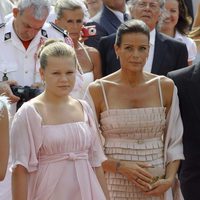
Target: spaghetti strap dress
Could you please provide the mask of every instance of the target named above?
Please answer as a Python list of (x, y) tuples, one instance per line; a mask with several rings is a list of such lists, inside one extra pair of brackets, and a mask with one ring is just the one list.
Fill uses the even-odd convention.
[[(163, 137), (165, 126), (166, 119), (165, 108), (163, 104), (162, 92), (160, 84), (160, 79), (158, 79), (158, 90), (159, 90), (161, 106), (159, 107), (138, 108), (128, 109), (109, 109), (109, 104), (106, 96), (106, 92), (104, 86), (103, 81), (100, 81), (103, 93), (106, 109), (100, 116), (100, 123), (102, 134), (105, 139), (105, 153), (108, 158), (118, 159), (122, 160), (131, 161), (136, 161), (150, 163), (156, 168), (164, 169), (164, 146)], [(121, 174), (117, 173), (106, 172), (105, 174), (109, 192), (111, 200), (160, 200), (164, 198), (162, 196), (158, 197), (150, 197), (144, 194), (140, 189), (136, 187)]]

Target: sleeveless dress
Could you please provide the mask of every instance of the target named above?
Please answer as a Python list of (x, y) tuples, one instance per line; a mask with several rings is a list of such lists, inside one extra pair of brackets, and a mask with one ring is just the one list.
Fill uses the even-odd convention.
[[(83, 99), (87, 88), (90, 83), (94, 81), (94, 75), (93, 71), (89, 71), (89, 72), (82, 73), (82, 74), (79, 72), (77, 72), (76, 81), (75, 86), (72, 92), (71, 91), (71, 96), (72, 96), (77, 99)], [(93, 64), (89, 54), (84, 46), (85, 45), (82, 45), (79, 41), (79, 44), (82, 48), (83, 49), (85, 54), (87, 58), (93, 67)]]
[(20, 109), (15, 116), (11, 131), (12, 169), (16, 167), (17, 163), (25, 167), (29, 173), (28, 176), (28, 196), (27, 200), (106, 200), (106, 199), (92, 167), (99, 167), (104, 160), (106, 159), (104, 155), (97, 136), (98, 136), (92, 121), (93, 117), (92, 112), (86, 102), (80, 101), (83, 107), (84, 113), (84, 121), (60, 124), (56, 125), (42, 125), (40, 117), (33, 105), (26, 102)]
[[(160, 97), (161, 105), (160, 107), (139, 108), (127, 109), (109, 109), (109, 106), (104, 87), (102, 82), (100, 82), (102, 88), (106, 109), (105, 111), (101, 113), (100, 121), (102, 133), (105, 139), (105, 153), (108, 158), (110, 158), (131, 161), (137, 161), (150, 163), (156, 168), (158, 167), (162, 169), (164, 168), (164, 148), (163, 137), (165, 126), (165, 107), (163, 107), (163, 103), (162, 94), (160, 83), (160, 79), (158, 79), (158, 85)], [(164, 197), (150, 197), (143, 194), (141, 190), (136, 187), (124, 177), (118, 173), (106, 172), (105, 176), (106, 178), (111, 200), (160, 200)]]

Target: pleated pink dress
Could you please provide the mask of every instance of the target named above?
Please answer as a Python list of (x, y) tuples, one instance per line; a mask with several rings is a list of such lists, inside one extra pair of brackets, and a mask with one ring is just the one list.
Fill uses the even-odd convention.
[(11, 133), (12, 165), (12, 169), (16, 167), (17, 163), (23, 166), (29, 171), (28, 180), (28, 200), (105, 200), (105, 197), (92, 167), (98, 167), (106, 159), (100, 145), (96, 129), (94, 125), (92, 113), (88, 105), (85, 101), (80, 101), (83, 106), (85, 120), (80, 122), (68, 123), (57, 125), (42, 125), (40, 116), (39, 115), (31, 103), (25, 103), (15, 116)]
[[(163, 106), (162, 94), (161, 90), (160, 83), (158, 83), (158, 88), (160, 93), (161, 105), (160, 107), (143, 108), (123, 109), (109, 109), (108, 101), (106, 96), (106, 92), (103, 85), (103, 82), (100, 82), (101, 84), (105, 102), (107, 109), (101, 113), (101, 116), (100, 120), (102, 133), (105, 138), (105, 153), (108, 158), (111, 158), (129, 161), (136, 161), (150, 163), (155, 167), (164, 168), (164, 148), (163, 137), (165, 126), (165, 109)], [(144, 195), (142, 191), (136, 187), (129, 181), (125, 177), (118, 173), (106, 172), (105, 176), (106, 176), (107, 183), (111, 200), (160, 200), (164, 197), (151, 197)]]

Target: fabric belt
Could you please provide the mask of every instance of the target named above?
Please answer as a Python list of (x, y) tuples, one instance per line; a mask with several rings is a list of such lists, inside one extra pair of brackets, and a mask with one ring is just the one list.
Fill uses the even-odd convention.
[(40, 165), (54, 162), (58, 162), (64, 160), (74, 161), (81, 160), (88, 160), (88, 152), (71, 152), (69, 153), (65, 153), (49, 155), (39, 156), (39, 161)]

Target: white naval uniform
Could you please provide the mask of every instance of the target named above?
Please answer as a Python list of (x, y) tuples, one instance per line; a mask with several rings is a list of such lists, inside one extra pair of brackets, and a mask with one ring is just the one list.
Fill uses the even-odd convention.
[[(0, 28), (0, 82), (5, 72), (9, 80), (13, 80), (17, 81), (19, 85), (24, 86), (26, 85), (30, 87), (33, 83), (41, 81), (39, 75), (39, 61), (36, 57), (36, 53), (41, 45), (46, 39), (51, 38), (60, 39), (64, 41), (65, 39), (62, 33), (56, 30), (49, 24), (45, 24), (35, 37), (31, 42), (27, 50), (25, 48), (20, 40), (17, 36), (13, 29), (13, 17), (4, 25)], [(11, 193), (11, 174), (8, 169), (4, 182), (0, 182), (0, 200), (12, 200)], [(16, 104), (12, 104), (10, 107), (11, 118), (13, 117), (16, 111)]]
[[(14, 30), (12, 25), (13, 19), (11, 19), (4, 27), (0, 28), (0, 47), (1, 51), (0, 56), (0, 82), (5, 72), (9, 80), (16, 80), (19, 85), (24, 86), (26, 85), (29, 86), (36, 82), (41, 82), (39, 74), (39, 59), (37, 59), (37, 53), (39, 48), (46, 39), (51, 38), (59, 39), (64, 40), (63, 34), (54, 29), (50, 24), (45, 24), (42, 29), (35, 37), (31, 42), (28, 48), (26, 50), (21, 41), (17, 36)], [(15, 114), (15, 107), (11, 106), (14, 111), (10, 112)]]

